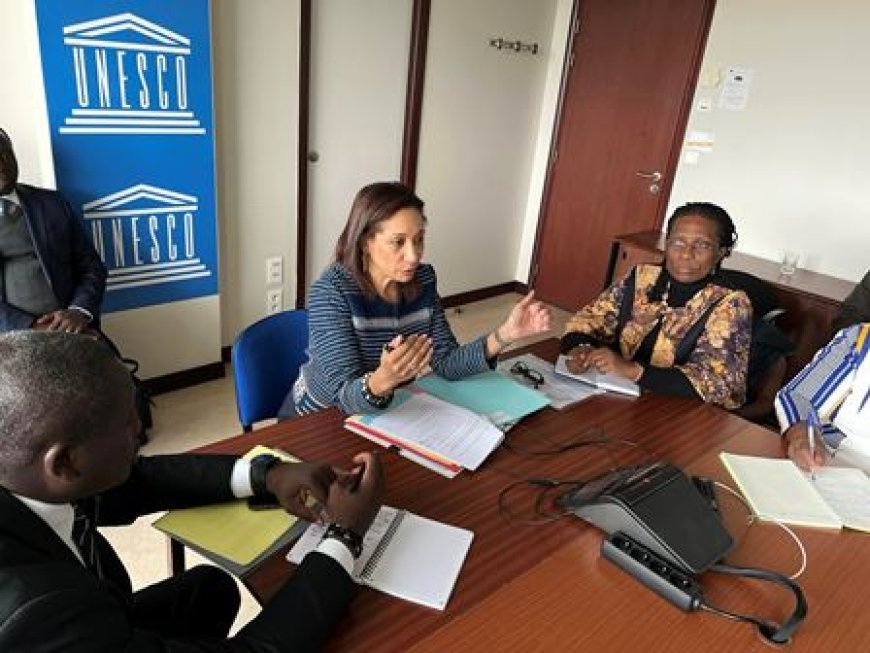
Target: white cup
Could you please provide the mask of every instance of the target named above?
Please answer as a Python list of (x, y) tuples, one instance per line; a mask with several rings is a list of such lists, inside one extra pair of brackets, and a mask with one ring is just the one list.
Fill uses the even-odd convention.
[(796, 272), (800, 258), (800, 253), (793, 250), (784, 250), (781, 261), (780, 270), (781, 274), (790, 276)]

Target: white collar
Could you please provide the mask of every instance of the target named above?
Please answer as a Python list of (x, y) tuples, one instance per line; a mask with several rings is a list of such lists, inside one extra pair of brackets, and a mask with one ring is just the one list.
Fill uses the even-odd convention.
[(73, 552), (81, 560), (81, 554), (73, 542), (72, 535), (74, 516), (74, 507), (68, 503), (54, 504), (12, 493), (20, 501), (45, 522)]
[(12, 192), (6, 195), (0, 196), (0, 198), (9, 200), (13, 202), (20, 207), (21, 203), (17, 191), (13, 188)]

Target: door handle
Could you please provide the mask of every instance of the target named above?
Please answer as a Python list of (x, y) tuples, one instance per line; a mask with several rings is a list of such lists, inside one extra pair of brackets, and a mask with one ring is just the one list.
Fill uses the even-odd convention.
[(639, 177), (651, 180), (654, 183), (660, 182), (663, 176), (661, 172), (657, 171), (651, 172), (638, 171), (634, 174)]

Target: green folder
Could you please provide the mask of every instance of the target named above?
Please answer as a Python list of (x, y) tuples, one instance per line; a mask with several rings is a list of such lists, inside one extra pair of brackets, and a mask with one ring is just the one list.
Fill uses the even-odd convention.
[(486, 418), (502, 430), (506, 430), (520, 419), (549, 405), (549, 399), (542, 393), (525, 386), (496, 371), (490, 371), (455, 381), (449, 381), (439, 376), (431, 374), (417, 380), (415, 384), (427, 392), (445, 401), (465, 408)]
[[(226, 567), (235, 573), (244, 573), (273, 549), (274, 545), (286, 537), (299, 520), (282, 509), (261, 510), (257, 511), (249, 509), (245, 498), (226, 503), (169, 511), (151, 525)], [(298, 461), (286, 453), (258, 446), (243, 456), (248, 459), (263, 453), (270, 453), (288, 461)]]

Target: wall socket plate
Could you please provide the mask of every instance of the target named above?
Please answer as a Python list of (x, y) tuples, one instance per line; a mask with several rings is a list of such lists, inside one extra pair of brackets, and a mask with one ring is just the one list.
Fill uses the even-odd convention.
[(278, 313), (283, 310), (283, 288), (267, 289), (266, 298), (266, 313), (270, 315)]
[(283, 260), (281, 256), (271, 257), (266, 259), (266, 285), (278, 285), (283, 283)]

